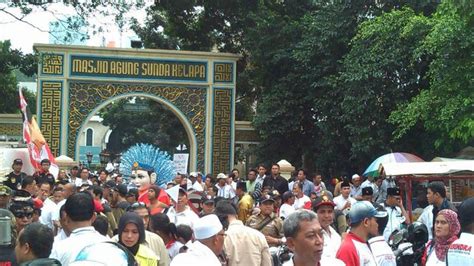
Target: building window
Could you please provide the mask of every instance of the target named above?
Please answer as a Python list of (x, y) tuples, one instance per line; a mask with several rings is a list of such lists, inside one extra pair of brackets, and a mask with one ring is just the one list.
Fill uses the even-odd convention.
[(93, 129), (90, 128), (86, 130), (86, 146), (93, 146)]

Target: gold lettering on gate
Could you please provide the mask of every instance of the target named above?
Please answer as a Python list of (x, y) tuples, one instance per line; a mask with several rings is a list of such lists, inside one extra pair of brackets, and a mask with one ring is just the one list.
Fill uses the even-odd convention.
[(101, 76), (116, 76), (130, 78), (168, 78), (206, 80), (206, 64), (199, 62), (183, 62), (157, 61), (155, 62), (147, 60), (140, 61), (122, 60), (114, 60), (107, 58), (79, 58), (79, 56), (71, 56), (71, 75), (83, 75), (92, 76), (96, 75)]

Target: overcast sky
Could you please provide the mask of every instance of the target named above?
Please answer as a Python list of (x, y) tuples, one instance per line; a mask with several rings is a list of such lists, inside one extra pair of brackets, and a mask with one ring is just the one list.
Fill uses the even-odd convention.
[[(0, 40), (10, 40), (12, 44), (12, 48), (19, 49), (26, 53), (32, 53), (34, 43), (49, 43), (49, 35), (47, 31), (49, 30), (49, 23), (56, 20), (55, 17), (58, 17), (74, 15), (74, 10), (58, 3), (59, 4), (52, 4), (48, 6), (48, 11), (35, 10), (24, 19), (39, 28), (39, 30), (25, 23), (20, 21), (5, 13), (0, 11)], [(88, 46), (101, 46), (105, 40), (106, 44), (112, 41), (116, 43), (116, 47), (119, 47), (122, 39), (122, 47), (129, 47), (129, 39), (135, 35), (133, 31), (127, 30), (122, 33), (122, 38), (120, 41), (120, 34), (118, 29), (113, 22), (113, 18), (105, 18), (99, 14), (89, 22), (103, 26), (107, 31), (99, 35), (90, 35), (90, 39), (86, 42)], [(146, 17), (145, 10), (135, 11), (128, 15), (134, 17), (141, 21)], [(8, 8), (7, 11), (12, 13), (21, 18), (20, 9)], [(0, 8), (4, 8), (6, 4), (0, 3)]]

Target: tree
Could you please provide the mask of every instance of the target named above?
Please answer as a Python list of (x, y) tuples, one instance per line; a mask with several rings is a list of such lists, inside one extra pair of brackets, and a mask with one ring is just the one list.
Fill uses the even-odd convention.
[(392, 111), (396, 109), (397, 104), (406, 102), (419, 93), (422, 88), (428, 86), (426, 75), (429, 58), (416, 52), (431, 28), (428, 18), (416, 14), (411, 8), (405, 8), (387, 13), (361, 24), (356, 35), (351, 42), (351, 49), (344, 59), (343, 68), (338, 78), (337, 84), (344, 90), (341, 106), (343, 112), (339, 118), (348, 133), (351, 146), (352, 159), (357, 163), (363, 164), (378, 155), (401, 149), (405, 151), (418, 153), (420, 147), (416, 145), (402, 145), (392, 142), (392, 132), (396, 129), (387, 120)]
[[(409, 102), (399, 105), (397, 110), (390, 117), (390, 121), (397, 127), (394, 133), (395, 139), (399, 139), (405, 136), (415, 128), (421, 125), (423, 129), (435, 137), (433, 143), (438, 150), (448, 152), (455, 152), (462, 145), (473, 144), (474, 137), (474, 56), (472, 52), (474, 48), (473, 14), (471, 9), (465, 9), (462, 1), (444, 1), (432, 19), (433, 27), (422, 43), (418, 50), (419, 54), (426, 54), (433, 58), (429, 66), (428, 76), (430, 81), (430, 86), (425, 88)], [(467, 1), (464, 5), (470, 5)]]
[[(10, 41), (0, 42), (0, 97), (3, 101), (0, 101), (0, 113), (20, 113), (19, 104), (19, 97), (16, 78), (12, 70), (19, 69), (26, 75), (30, 76), (34, 73), (33, 71), (34, 59), (32, 55), (25, 55), (17, 50), (11, 49)], [(36, 110), (36, 97), (30, 92), (25, 90), (23, 93), (27, 101), (30, 106), (30, 110), (34, 113)]]
[(170, 154), (174, 153), (176, 147), (180, 144), (184, 144), (189, 147), (189, 140), (182, 124), (174, 114), (155, 101), (144, 98), (136, 97), (132, 99), (122, 99), (107, 106), (98, 113), (104, 119), (103, 124), (110, 127), (112, 131), (110, 145), (106, 148), (114, 153), (119, 153), (138, 143), (146, 143), (158, 146), (161, 150), (165, 150)]

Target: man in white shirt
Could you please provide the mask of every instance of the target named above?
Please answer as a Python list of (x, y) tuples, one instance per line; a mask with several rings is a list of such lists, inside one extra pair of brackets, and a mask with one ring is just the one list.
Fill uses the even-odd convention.
[(409, 224), (409, 218), (408, 214), (405, 210), (401, 200), (400, 192), (400, 188), (387, 188), (387, 198), (386, 203), (382, 204), (387, 212), (388, 216), (388, 221), (383, 234), (385, 241), (388, 241), (390, 236), (392, 232), (396, 230), (400, 230), (404, 224)]
[(311, 201), (310, 198), (303, 193), (303, 183), (299, 182), (295, 182), (293, 186), (293, 193), (295, 196), (295, 201), (294, 206), (293, 204), (295, 210), (302, 209), (305, 205), (307, 203)]
[(188, 206), (188, 197), (186, 191), (180, 187), (178, 197), (178, 202), (173, 201), (173, 206), (168, 210), (167, 215), (172, 223), (176, 225), (185, 224), (194, 229), (194, 222), (199, 219), (198, 215)]
[(362, 189), (361, 185), (362, 181), (362, 177), (357, 174), (354, 174), (352, 177), (352, 184), (351, 189), (350, 196), (357, 200), (361, 200), (360, 195), (361, 197), (361, 189)]
[(235, 193), (231, 186), (226, 183), (227, 179), (227, 177), (224, 173), (220, 173), (217, 175), (217, 179), (218, 183), (215, 186), (218, 188), (217, 197), (223, 197), (221, 198), (231, 199), (235, 197)]
[(203, 186), (197, 181), (198, 175), (198, 173), (196, 172), (191, 172), (189, 176), (189, 180), (191, 181), (192, 185), (191, 187), (188, 187), (188, 191), (191, 188), (195, 190), (196, 191), (202, 192), (203, 190)]
[(345, 215), (350, 210), (352, 203), (353, 205), (356, 201), (356, 200), (350, 196), (351, 188), (351, 186), (349, 182), (344, 181), (341, 185), (341, 193), (339, 196), (335, 197), (333, 201), (336, 205), (336, 209), (341, 210)]
[(94, 243), (105, 242), (110, 240), (96, 231), (92, 225), (92, 221), (95, 220), (94, 203), (93, 198), (89, 192), (81, 192), (70, 196), (64, 205), (66, 216), (65, 218), (67, 226), (71, 233), (69, 237), (54, 244), (54, 247), (49, 258), (54, 258), (60, 261), (62, 265), (68, 265), (75, 260), (76, 256), (84, 247)]
[(295, 201), (295, 197), (293, 193), (290, 191), (286, 191), (282, 196), (282, 201), (283, 203), (280, 208), (279, 214), (281, 219), (283, 220), (296, 210), (295, 209), (293, 205), (294, 205)]
[(284, 222), (283, 227), (285, 237), (288, 248), (294, 253), (293, 257), (282, 265), (284, 266), (317, 265), (341, 266), (346, 264), (336, 258), (324, 257), (323, 254), (324, 239), (322, 235), (322, 229), (315, 213), (307, 210), (298, 210), (290, 215)]
[(332, 227), (334, 220), (334, 209), (336, 205), (332, 200), (333, 200), (331, 193), (327, 191), (323, 191), (320, 196), (313, 201), (312, 206), (313, 212), (317, 213), (317, 217), (322, 229), (322, 233), (324, 241), (323, 257), (328, 257), (335, 258), (338, 250), (341, 244), (341, 238), (339, 234)]
[(221, 266), (221, 263), (217, 256), (221, 254), (223, 250), (225, 237), (225, 233), (218, 217), (214, 214), (210, 214), (196, 220), (194, 231), (194, 234), (196, 241), (192, 243), (186, 253), (181, 253), (174, 257), (171, 262), (171, 266), (192, 265)]
[(80, 178), (76, 178), (75, 181), (75, 186), (78, 188), (82, 186), (83, 184), (87, 184), (91, 186), (92, 186), (92, 182), (89, 179), (89, 169), (84, 167), (84, 168), (81, 169), (80, 174)]

